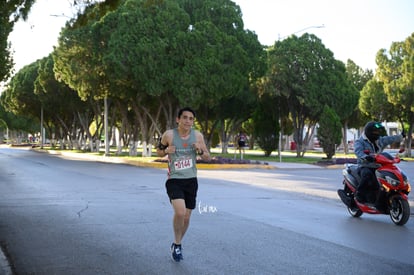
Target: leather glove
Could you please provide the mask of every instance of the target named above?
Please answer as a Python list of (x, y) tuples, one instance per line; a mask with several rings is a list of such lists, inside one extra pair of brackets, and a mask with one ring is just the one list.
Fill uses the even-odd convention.
[(363, 158), (366, 162), (374, 162), (375, 160), (375, 159), (372, 155), (368, 155)]

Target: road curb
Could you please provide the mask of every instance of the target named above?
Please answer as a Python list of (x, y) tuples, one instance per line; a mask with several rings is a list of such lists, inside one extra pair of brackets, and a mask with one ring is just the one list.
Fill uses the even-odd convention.
[[(226, 164), (214, 163), (197, 163), (197, 168), (200, 170), (215, 170), (248, 169), (264, 169), (268, 170), (281, 169), (338, 169), (343, 168), (343, 164), (321, 165), (283, 162), (263, 162), (265, 163), (238, 164), (224, 163)], [(133, 165), (138, 167), (142, 167), (163, 169), (167, 169), (167, 162), (151, 160), (146, 161), (123, 158), (123, 157), (88, 154), (68, 151), (52, 150), (48, 150), (37, 148), (30, 148), (37, 152), (47, 153), (53, 155), (58, 155), (73, 159), (94, 161), (99, 162), (124, 164)]]

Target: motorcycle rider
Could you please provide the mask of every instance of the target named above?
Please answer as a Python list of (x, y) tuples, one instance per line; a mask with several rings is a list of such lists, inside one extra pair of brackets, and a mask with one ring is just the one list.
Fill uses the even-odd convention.
[[(374, 162), (374, 157), (370, 154), (377, 154), (383, 151), (387, 146), (397, 142), (401, 142), (405, 136), (404, 131), (399, 135), (390, 136), (386, 136), (386, 131), (384, 127), (380, 122), (370, 121), (365, 125), (363, 134), (355, 141), (354, 148), (354, 152), (357, 157), (357, 162), (360, 167), (359, 173), (361, 178), (360, 183), (357, 189), (356, 195), (356, 199), (360, 202), (366, 201), (366, 192), (367, 187), (370, 183), (374, 181), (375, 177), (375, 168), (370, 167), (363, 164)], [(366, 151), (369, 151), (369, 154), (366, 154)]]

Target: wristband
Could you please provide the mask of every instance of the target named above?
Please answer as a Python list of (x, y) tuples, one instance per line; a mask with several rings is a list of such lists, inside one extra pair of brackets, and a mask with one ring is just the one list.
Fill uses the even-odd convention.
[(164, 150), (169, 146), (167, 145), (165, 145), (161, 143), (161, 138), (160, 140), (157, 147), (159, 148), (157, 149)]

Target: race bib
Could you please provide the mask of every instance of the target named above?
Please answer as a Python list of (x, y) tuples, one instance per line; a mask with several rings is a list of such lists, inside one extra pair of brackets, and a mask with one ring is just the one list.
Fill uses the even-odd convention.
[(174, 162), (175, 170), (181, 170), (188, 169), (193, 167), (193, 160), (190, 158), (185, 158), (183, 159), (179, 159)]

